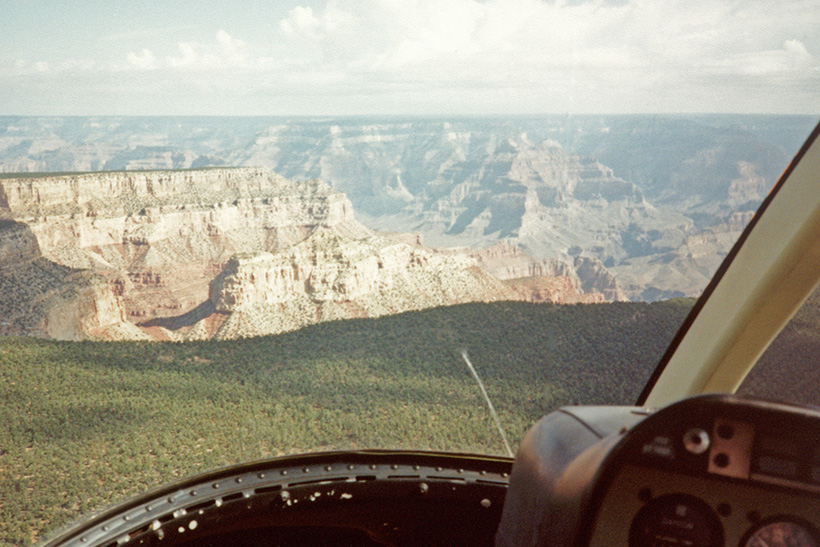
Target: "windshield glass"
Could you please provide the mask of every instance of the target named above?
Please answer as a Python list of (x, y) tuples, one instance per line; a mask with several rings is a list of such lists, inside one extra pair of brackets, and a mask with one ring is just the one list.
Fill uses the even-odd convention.
[(371, 448), (439, 450), (507, 455), (537, 418), (566, 404), (632, 404), (703, 288), (817, 120), (820, 10), (814, 3), (706, 2), (660, 8), (636, 1), (460, 2), (281, 3), (240, 9), (211, 6), (194, 14), (175, 3), (128, 2), (76, 8), (28, 2), (0, 7), (0, 98), (0, 418), (0, 545), (29, 545), (92, 510), (191, 474), (239, 462), (306, 452)]
[(816, 289), (763, 354), (738, 389), (738, 394), (777, 400), (785, 400), (806, 405), (820, 406), (820, 384), (817, 380), (816, 350), (818, 346), (817, 334), (820, 330), (820, 292)]

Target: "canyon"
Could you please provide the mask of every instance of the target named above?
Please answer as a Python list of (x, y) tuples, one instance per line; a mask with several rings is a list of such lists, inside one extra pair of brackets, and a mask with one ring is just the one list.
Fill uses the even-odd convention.
[[(698, 295), (816, 121), (812, 116), (679, 115), (652, 116), (543, 116), (464, 118), (414, 118), (362, 117), (349, 118), (43, 117), (0, 117), (0, 173), (30, 173), (251, 166), (268, 168), (294, 181), (322, 180), (349, 199), (356, 219), (371, 230), (417, 234), (428, 246), (440, 248), (462, 247), (473, 253), (500, 243), (515, 246), (535, 262), (565, 264), (601, 278), (617, 280), (618, 293), (608, 293), (607, 299), (651, 300)], [(136, 276), (122, 281), (140, 286), (151, 281)], [(229, 257), (223, 256), (208, 276), (215, 276)], [(159, 246), (145, 260), (163, 260)]]
[(507, 300), (573, 303), (598, 302), (622, 297), (602, 266), (582, 280), (573, 264), (532, 259), (511, 243), (478, 253), (465, 249), (437, 249), (425, 247), (420, 234), (378, 234), (356, 220), (352, 204), (343, 193), (318, 180), (292, 181), (263, 168), (213, 168), (165, 171), (129, 171), (0, 177), (0, 309), (4, 318), (0, 333), (33, 335), (61, 339), (140, 339), (171, 340), (245, 337), (283, 332), (321, 321), (358, 317), (369, 317), (465, 302)]

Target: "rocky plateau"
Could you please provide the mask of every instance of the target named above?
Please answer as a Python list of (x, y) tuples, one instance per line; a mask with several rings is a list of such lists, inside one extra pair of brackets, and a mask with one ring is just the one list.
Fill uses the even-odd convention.
[[(41, 172), (196, 168), (210, 166), (263, 166), (293, 180), (321, 179), (350, 198), (357, 219), (372, 230), (417, 233), (432, 247), (465, 247), (475, 252), (499, 243), (514, 245), (536, 262), (564, 264), (591, 274), (590, 265), (606, 279), (615, 278), (620, 292), (606, 297), (645, 300), (698, 295), (755, 210), (817, 121), (811, 116), (674, 115), (655, 116), (554, 116), (471, 118), (274, 118), (0, 117), (0, 172)], [(139, 286), (151, 279), (133, 278)]]
[(542, 302), (597, 302), (621, 297), (613, 278), (601, 267), (581, 280), (574, 265), (530, 258), (512, 244), (476, 253), (469, 250), (439, 250), (425, 247), (417, 234), (377, 234), (357, 221), (347, 196), (318, 180), (294, 182), (263, 168), (212, 168), (199, 170), (131, 171), (0, 177), (0, 305), (3, 318), (0, 333), (33, 335), (63, 339), (181, 339), (232, 338), (283, 332), (321, 321), (379, 315), (472, 301), (523, 300)]

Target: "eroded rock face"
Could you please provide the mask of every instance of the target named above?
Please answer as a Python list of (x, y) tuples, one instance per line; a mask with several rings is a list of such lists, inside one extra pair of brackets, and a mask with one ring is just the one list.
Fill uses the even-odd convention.
[[(464, 302), (501, 300), (512, 295), (503, 283), (476, 267), (475, 261), (464, 255), (440, 254), (375, 235), (360, 239), (349, 239), (329, 229), (319, 229), (299, 244), (275, 254), (235, 255), (211, 284), (210, 301), (216, 313), (230, 314), (218, 337), (277, 333), (324, 320), (357, 317), (374, 317), (399, 312)], [(269, 318), (261, 321), (253, 317)]]
[(184, 313), (208, 298), (208, 283), (235, 252), (275, 251), (300, 241), (317, 226), (330, 227), (355, 237), (371, 233), (354, 219), (351, 205), (344, 196), (318, 181), (294, 183), (263, 169), (242, 168), (191, 171), (94, 173), (47, 177), (25, 177), (0, 180), (0, 203), (5, 204), (5, 215), (25, 223), (34, 235), (44, 257), (64, 266), (99, 271), (107, 276), (115, 293), (123, 297), (129, 318), (136, 322)]
[[(587, 294), (573, 269), (566, 264), (532, 260), (516, 248), (477, 257), (465, 251), (437, 251), (423, 247), (420, 237), (394, 234), (392, 238), (377, 235), (356, 221), (348, 198), (319, 181), (292, 182), (263, 169), (242, 168), (173, 172), (125, 172), (0, 179), (0, 214), (7, 219), (0, 229), (0, 254), (12, 272), (0, 281), (27, 297), (6, 303), (7, 326), (25, 333), (64, 339), (101, 338), (226, 338), (283, 332), (323, 320), (373, 316), (464, 302), (503, 300), (563, 302), (601, 301), (603, 293)], [(503, 275), (493, 276), (485, 270), (503, 270), (499, 263), (490, 268), (491, 258), (512, 261)]]
[[(605, 300), (602, 294), (584, 295), (569, 276), (535, 276), (522, 280), (502, 281), (480, 268), (475, 258), (463, 252), (439, 252), (376, 235), (356, 240), (346, 238), (329, 229), (320, 229), (300, 243), (282, 252), (234, 256), (211, 284), (210, 305), (214, 313), (228, 315), (216, 333), (217, 338), (278, 333), (325, 320), (358, 317), (376, 317), (393, 313), (467, 302), (486, 302), (502, 300), (524, 300), (536, 302), (596, 302)], [(186, 337), (201, 337), (201, 331), (192, 330)]]
[[(563, 275), (552, 277), (546, 277), (542, 276), (510, 279), (504, 282), (520, 296), (520, 300), (537, 303), (542, 302), (548, 302), (566, 304), (579, 304), (602, 303), (607, 301), (603, 293), (597, 292), (585, 293), (579, 289), (577, 275)], [(509, 298), (515, 301), (516, 298)]]
[(642, 256), (635, 256), (609, 270), (621, 280), (629, 280), (618, 285), (630, 299), (651, 301), (678, 297), (698, 295), (722, 262), (754, 215), (754, 211), (730, 213), (726, 222), (718, 224), (708, 229), (689, 235), (662, 254), (646, 254)]
[(536, 259), (523, 252), (519, 246), (508, 242), (503, 242), (482, 250), (471, 253), (481, 268), (499, 279), (507, 280), (510, 287), (523, 292), (525, 300), (536, 302), (579, 303), (588, 303), (626, 300), (625, 296), (620, 289), (616, 280), (596, 258), (578, 257), (573, 261), (556, 259)]
[(150, 266), (194, 260), (228, 258), (231, 250), (264, 250), (277, 245), (288, 245), (304, 237), (304, 227), (316, 225), (335, 226), (360, 234), (368, 232), (353, 219), (352, 205), (345, 197), (318, 180), (295, 184), (264, 169), (239, 168), (210, 170), (94, 173), (49, 177), (0, 179), (0, 204), (5, 204), (7, 216), (26, 223), (36, 235), (43, 255), (74, 267), (93, 267), (100, 264), (128, 268), (135, 263), (143, 262)]
[[(754, 210), (818, 120), (811, 116), (623, 116), (553, 116), (462, 119), (328, 118), (272, 120), (268, 118), (0, 117), (0, 172), (22, 172), (183, 168), (230, 165), (263, 166), (294, 179), (320, 178), (350, 198), (362, 220), (372, 229), (423, 233), (429, 245), (480, 249), (511, 238), (533, 257), (570, 262), (578, 255), (596, 257), (616, 276), (623, 291), (633, 300), (679, 294), (698, 295), (713, 271), (706, 266), (720, 261), (690, 258), (689, 247), (702, 232), (717, 235), (714, 248), (725, 255), (722, 234), (734, 213)], [(565, 252), (577, 246), (579, 253)]]
[(26, 224), (9, 221), (0, 221), (0, 319), (0, 335), (29, 335), (53, 338), (63, 340), (96, 339), (135, 339), (146, 337), (137, 327), (126, 321), (124, 304), (121, 298), (112, 292), (106, 279), (99, 274), (59, 265), (41, 256), (36, 238)]
[(575, 266), (578, 277), (582, 280), (581, 287), (582, 291), (588, 293), (601, 293), (605, 301), (626, 301), (626, 297), (619, 287), (614, 277), (597, 258), (587, 257), (577, 257), (575, 260)]
[(28, 263), (40, 257), (41, 255), (38, 243), (35, 236), (28, 227), (24, 224), (8, 220), (0, 220), (0, 272)]
[(487, 248), (469, 253), (480, 266), (494, 276), (500, 279), (508, 279), (543, 276), (553, 277), (558, 276), (577, 277), (576, 270), (565, 261), (559, 260), (536, 259), (524, 253), (518, 245), (507, 242), (502, 242)]
[(485, 149), (477, 150), (466, 133), (461, 135), (464, 145), (450, 148), (451, 160), (435, 179), (396, 215), (372, 219), (371, 224), (394, 223), (422, 231), (430, 244), (444, 246), (469, 244), (472, 248), (490, 246), (502, 239), (513, 241), (533, 256), (552, 259), (566, 255), (567, 249), (580, 243), (601, 242), (595, 252), (624, 257), (625, 251), (610, 236), (627, 227), (630, 222), (650, 223), (657, 214), (646, 202), (637, 186), (615, 176), (611, 169), (592, 159), (571, 154), (555, 141), (532, 142), (523, 134), (515, 138), (487, 142)]
[[(105, 280), (98, 277), (92, 277), (86, 282), (75, 288), (68, 298), (57, 296), (49, 304), (47, 313), (43, 326), (43, 332), (47, 337), (62, 340), (82, 340), (86, 339), (125, 340), (145, 339), (150, 338), (136, 326), (127, 321), (125, 310), (122, 300), (113, 293)], [(82, 274), (91, 276), (90, 272), (82, 272)]]

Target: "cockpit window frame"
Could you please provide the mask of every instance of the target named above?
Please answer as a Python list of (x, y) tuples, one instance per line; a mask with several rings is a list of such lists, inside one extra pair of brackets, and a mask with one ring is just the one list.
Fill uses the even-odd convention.
[[(810, 236), (820, 233), (820, 123), (818, 123), (728, 254), (680, 328), (640, 395), (636, 403), (641, 406), (663, 406), (686, 397), (706, 393), (733, 393), (766, 348), (820, 282), (820, 238)], [(758, 270), (754, 267), (756, 259), (766, 263)], [(799, 212), (790, 212), (789, 205), (798, 205)]]

